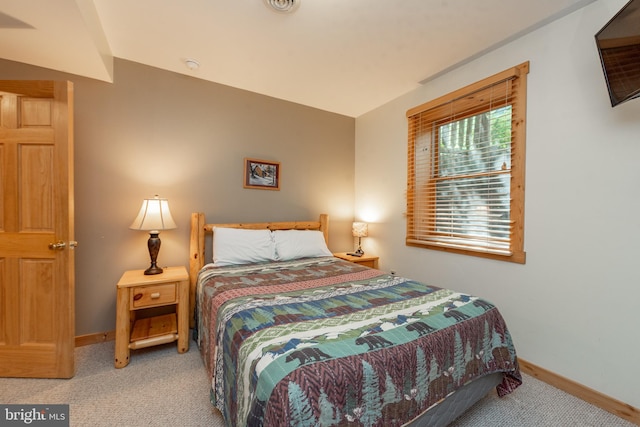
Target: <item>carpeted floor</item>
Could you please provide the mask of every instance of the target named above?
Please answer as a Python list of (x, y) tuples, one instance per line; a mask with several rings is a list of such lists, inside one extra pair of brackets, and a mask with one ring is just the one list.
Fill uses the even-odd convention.
[[(113, 368), (114, 342), (76, 348), (76, 376), (69, 380), (25, 379), (0, 378), (0, 404), (70, 404), (70, 426), (203, 426), (224, 427), (222, 418), (209, 402), (209, 386), (204, 367), (197, 348), (193, 342), (188, 353), (179, 355), (172, 344), (132, 352), (130, 365), (122, 369)], [(499, 399), (493, 391), (450, 426), (452, 427), (475, 427), (480, 426), (503, 427), (551, 427), (582, 426), (633, 427), (633, 424), (597, 408), (531, 377), (525, 375), (523, 385), (510, 395)]]

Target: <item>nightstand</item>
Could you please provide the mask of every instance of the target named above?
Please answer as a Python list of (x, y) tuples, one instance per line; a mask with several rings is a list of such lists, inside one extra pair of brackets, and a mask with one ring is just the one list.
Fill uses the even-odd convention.
[[(122, 368), (129, 364), (130, 350), (134, 350), (161, 344), (177, 341), (177, 349), (180, 354), (188, 351), (189, 345), (189, 306), (189, 277), (185, 266), (164, 268), (163, 273), (154, 275), (144, 275), (144, 270), (133, 270), (124, 272), (117, 285), (117, 310), (115, 340), (115, 368)], [(136, 315), (141, 314), (142, 310), (167, 306), (175, 306), (174, 313), (145, 317)]]
[(378, 261), (379, 257), (366, 254), (366, 253), (360, 257), (352, 256), (345, 253), (334, 253), (333, 255), (338, 258), (355, 263), (366, 266), (372, 268), (378, 268)]

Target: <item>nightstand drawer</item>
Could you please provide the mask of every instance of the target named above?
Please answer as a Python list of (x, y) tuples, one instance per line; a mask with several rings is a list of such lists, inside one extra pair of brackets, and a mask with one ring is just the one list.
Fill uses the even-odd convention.
[(175, 283), (166, 284), (151, 286), (137, 287), (133, 288), (131, 296), (132, 300), (131, 305), (134, 309), (159, 305), (171, 304), (177, 301), (176, 294), (176, 289), (177, 287)]

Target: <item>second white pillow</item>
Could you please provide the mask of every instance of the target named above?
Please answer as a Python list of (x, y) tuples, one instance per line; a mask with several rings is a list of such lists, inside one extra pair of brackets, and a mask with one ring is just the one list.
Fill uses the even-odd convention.
[(276, 256), (278, 260), (283, 261), (307, 257), (313, 257), (332, 256), (332, 253), (328, 249), (322, 232), (313, 230), (277, 230), (273, 232), (275, 246)]

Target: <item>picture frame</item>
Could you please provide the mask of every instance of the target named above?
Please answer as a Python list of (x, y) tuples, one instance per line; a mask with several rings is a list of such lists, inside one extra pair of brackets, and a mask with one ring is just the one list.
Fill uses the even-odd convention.
[(272, 161), (250, 158), (244, 158), (244, 178), (243, 183), (244, 188), (252, 189), (275, 190), (280, 190), (280, 163)]

